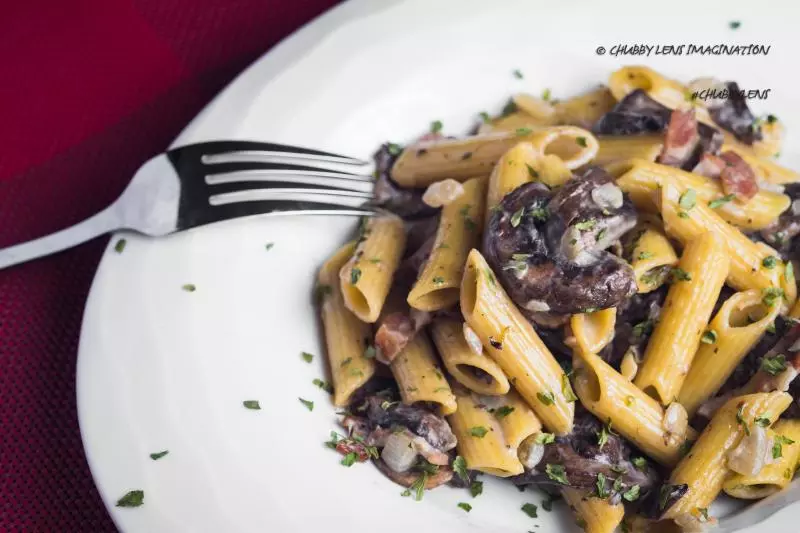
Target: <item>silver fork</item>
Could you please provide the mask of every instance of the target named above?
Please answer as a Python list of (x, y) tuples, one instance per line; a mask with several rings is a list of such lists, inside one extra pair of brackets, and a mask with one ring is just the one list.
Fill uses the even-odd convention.
[[(332, 166), (365, 167), (369, 162), (332, 153), (280, 144), (245, 141), (215, 141), (189, 145), (170, 150), (151, 159), (139, 168), (128, 186), (117, 200), (104, 210), (78, 224), (47, 236), (0, 250), (0, 269), (65, 250), (104, 234), (122, 229), (133, 230), (148, 236), (160, 236), (229, 219), (257, 215), (277, 214), (372, 215), (377, 211), (367, 204), (372, 197), (373, 179), (368, 175), (342, 171)], [(323, 167), (302, 165), (297, 162), (323, 163)]]

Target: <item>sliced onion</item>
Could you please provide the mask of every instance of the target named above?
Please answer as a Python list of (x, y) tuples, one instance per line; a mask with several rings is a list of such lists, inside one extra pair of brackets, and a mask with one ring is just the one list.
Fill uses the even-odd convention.
[(544, 445), (535, 442), (536, 438), (538, 434), (534, 434), (526, 438), (520, 445), (518, 449), (518, 457), (523, 466), (527, 470), (532, 470), (540, 463), (543, 457), (545, 449)]
[(785, 370), (772, 378), (774, 385), (774, 390), (778, 391), (787, 392), (792, 382), (797, 377), (798, 371), (790, 363)]
[(592, 199), (597, 206), (604, 209), (610, 208), (619, 209), (623, 204), (623, 194), (621, 189), (613, 183), (606, 183), (590, 191)]
[[(758, 185), (760, 190), (772, 192), (779, 194), (783, 194), (785, 191), (785, 186), (778, 184), (773, 183), (765, 180), (758, 180)], [(798, 210), (799, 211), (795, 212), (795, 203), (799, 203), (796, 199), (792, 205), (792, 210), (793, 214), (797, 215), (800, 210), (800, 205), (798, 205)]]
[(753, 423), (749, 435), (744, 436), (738, 446), (729, 452), (727, 464), (730, 469), (742, 475), (757, 475), (765, 465), (771, 462), (772, 452), (773, 440), (769, 438), (765, 428)]
[(630, 346), (626, 351), (623, 357), (620, 368), (621, 375), (627, 380), (632, 382), (635, 378), (638, 372), (639, 362), (638, 350), (636, 346)]
[(402, 433), (394, 433), (387, 438), (386, 443), (381, 453), (381, 458), (388, 467), (395, 472), (401, 473), (409, 470), (416, 462), (418, 455), (412, 444), (412, 440), (406, 435)]
[(669, 437), (683, 438), (687, 432), (688, 426), (688, 414), (684, 407), (679, 402), (672, 402), (666, 410), (662, 422), (662, 427), (667, 433)]
[(462, 195), (464, 191), (462, 184), (453, 179), (445, 179), (431, 184), (426, 190), (422, 198), (423, 202), (429, 206), (436, 208), (445, 206), (452, 202)]
[(481, 341), (477, 334), (469, 325), (465, 322), (462, 327), (465, 340), (473, 353), (477, 355), (482, 355), (483, 351), (483, 346)]
[(537, 312), (546, 312), (550, 310), (550, 307), (548, 303), (542, 300), (532, 299), (525, 303), (524, 308), (527, 310)]

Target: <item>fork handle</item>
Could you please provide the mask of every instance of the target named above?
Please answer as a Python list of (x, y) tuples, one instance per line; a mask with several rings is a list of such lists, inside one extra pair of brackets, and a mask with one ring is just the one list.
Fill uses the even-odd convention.
[(37, 239), (9, 247), (0, 250), (0, 270), (4, 268), (56, 253), (83, 243), (117, 229), (121, 227), (120, 218), (111, 205), (110, 207), (75, 225), (65, 229)]

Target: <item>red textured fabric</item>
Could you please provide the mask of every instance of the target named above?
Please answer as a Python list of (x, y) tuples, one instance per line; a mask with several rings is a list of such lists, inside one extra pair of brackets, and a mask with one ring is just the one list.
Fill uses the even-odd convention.
[[(0, 227), (0, 248), (38, 236), (77, 222), (102, 208), (120, 193), (140, 163), (166, 147), (188, 121), (239, 72), (291, 31), (338, 2), (332, 0), (28, 0), (4, 4), (0, 24)], [(75, 362), (82, 313), (90, 283), (106, 240), (101, 238), (68, 252), (0, 272), (0, 532), (102, 532), (115, 530), (91, 480), (80, 439), (75, 402)]]

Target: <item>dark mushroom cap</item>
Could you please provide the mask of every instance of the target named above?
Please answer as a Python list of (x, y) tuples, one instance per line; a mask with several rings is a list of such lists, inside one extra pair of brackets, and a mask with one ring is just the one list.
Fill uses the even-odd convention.
[(755, 142), (763, 139), (761, 128), (756, 122), (754, 116), (748, 107), (746, 99), (736, 82), (727, 82), (725, 85), (728, 92), (727, 98), (719, 99), (720, 105), (709, 105), (709, 112), (714, 122), (724, 129), (730, 132), (740, 141), (751, 146)]
[[(631, 202), (616, 188), (612, 177), (601, 168), (592, 168), (583, 175), (570, 180), (554, 194), (542, 183), (528, 183), (509, 193), (491, 216), (483, 242), (484, 255), (513, 300), (528, 318), (536, 322), (536, 314), (545, 311), (560, 314), (570, 314), (592, 309), (601, 309), (616, 306), (637, 292), (633, 271), (627, 263), (604, 250), (636, 224), (636, 212)], [(610, 202), (598, 201), (597, 191), (601, 189), (612, 194)]]

